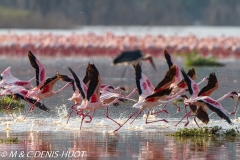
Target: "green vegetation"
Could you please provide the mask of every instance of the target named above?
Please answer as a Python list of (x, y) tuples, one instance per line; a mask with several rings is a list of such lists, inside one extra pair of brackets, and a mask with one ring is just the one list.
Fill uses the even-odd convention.
[(16, 17), (17, 18), (25, 18), (30, 15), (30, 12), (25, 10), (13, 8), (6, 8), (2, 6), (0, 6), (0, 15), (3, 17), (7, 17), (12, 18)]
[(19, 143), (22, 141), (16, 137), (17, 138), (13, 137), (9, 137), (5, 139), (1, 139), (0, 137), (0, 143)]
[(187, 66), (225, 66), (225, 64), (223, 63), (221, 63), (217, 61), (216, 60), (214, 57), (210, 57), (206, 58), (197, 53), (193, 51), (192, 53), (188, 54), (187, 53), (184, 59), (186, 67)]
[(229, 129), (225, 130), (218, 126), (213, 126), (215, 127), (210, 127), (192, 128), (188, 128), (178, 129), (177, 132), (170, 134), (166, 134), (166, 136), (179, 137), (211, 137), (215, 136), (228, 137), (239, 137), (240, 135), (240, 134), (236, 127), (236, 129)]
[[(11, 112), (19, 111), (20, 108), (20, 110), (24, 109), (25, 105), (19, 100), (15, 100), (15, 98), (13, 101), (12, 99), (12, 97), (4, 96), (6, 97), (2, 97), (3, 99), (4, 100), (0, 100), (0, 112), (2, 112), (2, 113), (6, 111), (5, 107), (6, 109), (9, 105), (11, 102), (11, 104), (9, 110)], [(11, 101), (12, 100), (12, 103)]]

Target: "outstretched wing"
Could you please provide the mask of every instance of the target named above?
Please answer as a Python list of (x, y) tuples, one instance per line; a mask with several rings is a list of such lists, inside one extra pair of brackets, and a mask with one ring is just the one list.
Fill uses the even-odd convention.
[(146, 96), (145, 101), (151, 101), (151, 100), (160, 98), (164, 96), (168, 96), (172, 91), (172, 88), (167, 88), (165, 89), (164, 89), (160, 91), (155, 93), (155, 92), (147, 97)]
[(88, 71), (89, 83), (90, 81), (89, 86), (87, 92), (87, 97), (88, 101), (92, 102), (93, 103), (99, 101), (100, 94), (100, 90), (101, 82), (102, 84), (101, 78), (97, 69), (94, 64), (90, 64), (90, 68), (89, 66)]
[(217, 114), (220, 118), (225, 119), (228, 123), (232, 125), (233, 124), (230, 119), (225, 112), (225, 111), (219, 102), (218, 102), (214, 100), (210, 97), (206, 96), (202, 97), (197, 99), (199, 100), (196, 101), (205, 103), (208, 108), (214, 112), (217, 113)]
[(48, 78), (40, 89), (41, 91), (41, 93), (45, 93), (51, 91), (56, 83), (60, 78), (58, 72), (56, 75), (50, 78)]
[(165, 50), (164, 51), (164, 55), (166, 60), (169, 67), (169, 70), (172, 65), (173, 67), (173, 62), (172, 62), (170, 54)]
[(199, 96), (210, 96), (212, 92), (214, 92), (218, 87), (218, 83), (217, 78), (215, 74), (216, 73), (211, 73), (209, 76), (208, 84), (204, 87), (202, 88), (198, 95)]
[(182, 67), (181, 71), (185, 81), (188, 87), (188, 88), (190, 95), (194, 96), (198, 96), (197, 95), (199, 92), (200, 91), (198, 86), (186, 73)]
[(41, 87), (42, 87), (42, 86), (44, 83), (46, 79), (46, 75), (45, 68), (39, 60), (35, 57), (31, 51), (28, 52), (28, 57), (31, 64), (34, 69), (35, 67), (36, 73), (36, 86)]
[(167, 71), (165, 76), (161, 82), (159, 82), (159, 84), (155, 87), (154, 92), (156, 92), (161, 91), (161, 90), (166, 88), (170, 86), (175, 80), (176, 74), (176, 66), (171, 66), (169, 70)]
[(132, 64), (135, 70), (135, 73), (136, 85), (138, 89), (139, 95), (148, 95), (152, 93), (154, 89), (154, 88), (151, 82), (142, 72), (141, 66), (141, 62), (134, 64)]
[(69, 67), (68, 68), (72, 74), (75, 81), (77, 87), (79, 91), (83, 98), (84, 100), (86, 96), (86, 93), (84, 89), (84, 87), (86, 87), (83, 83), (78, 77), (74, 71)]

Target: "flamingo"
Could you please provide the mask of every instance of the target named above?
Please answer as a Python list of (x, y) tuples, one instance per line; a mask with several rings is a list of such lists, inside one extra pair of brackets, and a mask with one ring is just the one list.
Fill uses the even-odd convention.
[[(80, 130), (82, 126), (82, 123), (85, 117), (89, 117), (91, 119), (90, 120), (85, 122), (89, 123), (91, 122), (95, 112), (98, 108), (105, 108), (106, 106), (106, 117), (116, 123), (121, 127), (121, 125), (116, 121), (110, 117), (109, 118), (108, 111), (108, 107), (119, 100), (123, 99), (121, 98), (123, 97), (118, 97), (122, 99), (120, 99), (116, 99), (110, 103), (109, 104), (105, 104), (100, 101), (100, 89), (102, 80), (98, 71), (94, 64), (90, 64), (88, 68), (87, 66), (88, 73), (87, 73), (89, 81), (88, 82), (88, 88), (85, 87), (83, 90), (82, 86), (84, 87), (83, 83), (82, 82), (77, 80), (78, 78), (75, 73), (70, 70), (73, 75), (73, 76), (83, 98), (81, 105), (78, 105), (76, 110), (81, 111), (77, 114), (82, 116), (81, 124), (80, 125)], [(84, 114), (83, 111), (84, 110), (93, 111), (93, 115), (89, 115), (89, 113)]]
[[(116, 65), (125, 64), (129, 66), (132, 62), (137, 63), (141, 61), (145, 61), (151, 64), (155, 71), (156, 71), (156, 68), (153, 60), (151, 55), (149, 54), (148, 54), (144, 56), (143, 52), (139, 50), (134, 50), (130, 51), (125, 51), (123, 52), (115, 58), (114, 57), (113, 64)], [(127, 69), (127, 67), (126, 67), (123, 72), (121, 76), (122, 79)]]
[(35, 106), (44, 111), (48, 112), (51, 110), (47, 108), (44, 104), (39, 102), (35, 99), (32, 97), (26, 97), (27, 93), (28, 95), (28, 90), (21, 86), (18, 86), (10, 85), (8, 86), (7, 86), (5, 90), (2, 93), (1, 91), (1, 95), (13, 95), (12, 100), (15, 97), (17, 97), (31, 104), (31, 107), (29, 108), (33, 108), (33, 106)]
[[(232, 124), (231, 120), (229, 118), (226, 114), (225, 111), (222, 106), (219, 102), (220, 101), (230, 96), (230, 97), (234, 94), (236, 94), (236, 92), (231, 92), (216, 100), (215, 100), (209, 96), (199, 96), (198, 98), (198, 94), (200, 93), (199, 89), (197, 85), (194, 81), (190, 79), (183, 69), (181, 71), (186, 82), (188, 87), (189, 92), (191, 96), (190, 98), (186, 97), (184, 102), (186, 108), (186, 105), (193, 105), (205, 107), (206, 106), (211, 110), (216, 113), (218, 114), (218, 116), (224, 119), (230, 124)], [(209, 94), (211, 92), (205, 92), (205, 94)], [(207, 110), (205, 108), (201, 108), (205, 111)], [(188, 116), (189, 115), (188, 113), (184, 116)], [(211, 91), (211, 90), (212, 89), (208, 90)], [(186, 124), (185, 125), (186, 127)]]
[[(171, 66), (170, 68), (161, 82), (154, 88), (151, 82), (142, 72), (141, 66), (141, 62), (140, 62), (136, 64), (132, 64), (135, 70), (136, 79), (136, 83), (138, 90), (139, 94), (139, 98), (138, 102), (133, 105), (134, 108), (138, 108), (138, 110), (129, 116), (129, 118), (124, 122), (122, 126), (130, 119), (136, 114), (137, 114), (131, 123), (141, 114), (144, 109), (148, 108), (152, 108), (160, 104), (158, 100), (162, 98), (174, 98), (172, 97), (168, 97), (172, 90), (168, 87), (172, 84), (171, 83), (175, 81), (176, 73), (176, 66)], [(161, 121), (169, 122), (165, 119), (148, 122), (148, 117), (150, 112), (148, 111), (146, 120), (145, 122), (146, 124)], [(159, 95), (159, 97), (158, 98), (154, 97), (150, 97), (153, 95)], [(161, 111), (163, 111), (167, 113), (166, 109)], [(182, 93), (186, 91), (181, 91), (181, 93)], [(173, 95), (176, 96), (178, 95)]]
[(30, 79), (29, 81), (21, 80), (17, 78), (12, 75), (10, 70), (11, 68), (12, 67), (8, 67), (8, 68), (4, 70), (1, 74), (0, 79), (1, 79), (0, 83), (0, 87), (3, 87), (8, 84), (16, 85), (17, 86), (21, 86), (27, 89), (32, 89), (33, 87), (31, 83), (31, 81), (35, 78)]

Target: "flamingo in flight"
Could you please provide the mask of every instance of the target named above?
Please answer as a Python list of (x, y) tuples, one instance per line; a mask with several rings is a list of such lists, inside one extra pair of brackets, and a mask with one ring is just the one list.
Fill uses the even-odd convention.
[[(84, 92), (86, 92), (89, 84), (88, 70), (92, 69), (91, 68), (91, 64), (89, 62), (88, 65), (86, 69), (86, 74), (83, 80), (80, 79), (73, 70), (69, 67), (68, 68), (70, 71), (75, 81), (74, 82), (74, 83), (76, 90), (73, 90), (74, 92), (71, 98), (69, 98), (69, 100), (74, 101), (75, 104), (71, 107), (72, 109), (69, 115), (67, 122), (68, 124), (69, 119), (73, 112), (76, 106), (80, 104), (85, 97), (82, 97), (84, 94), (82, 90), (83, 88)], [(103, 103), (107, 104), (115, 100), (117, 98), (122, 97), (125, 99), (132, 100), (134, 99), (127, 99), (135, 93), (138, 91), (134, 90), (127, 96), (124, 96), (120, 94), (116, 93), (113, 93), (113, 91), (115, 91), (120, 90), (125, 91), (125, 88), (121, 86), (114, 88), (114, 87), (107, 84), (101, 84), (100, 89), (101, 96), (100, 97), (100, 101)], [(113, 102), (113, 105), (117, 105), (119, 104), (116, 100), (114, 104)], [(82, 111), (78, 111), (78, 115), (80, 112)], [(123, 101), (123, 99), (120, 100)], [(82, 91), (82, 95), (81, 93)]]
[[(32, 106), (29, 108), (33, 108), (33, 106), (35, 106), (44, 111), (48, 112), (51, 110), (44, 105), (44, 104), (39, 102), (35, 99), (31, 97), (26, 97), (26, 95), (27, 95), (29, 91), (23, 87), (21, 86), (8, 85), (5, 89), (5, 90), (1, 92), (1, 95), (12, 95), (12, 99), (17, 98), (19, 98), (29, 103)], [(10, 107), (9, 105), (8, 109)]]
[[(81, 105), (78, 105), (76, 110), (80, 111), (76, 113), (81, 116), (82, 116), (81, 124), (80, 125), (80, 130), (82, 126), (82, 123), (85, 117), (89, 117), (91, 119), (88, 121), (86, 121), (86, 123), (90, 123), (91, 122), (95, 112), (98, 108), (106, 108), (106, 117), (116, 123), (120, 126), (121, 126), (119, 123), (110, 117), (109, 116), (108, 111), (108, 107), (112, 104), (120, 100), (124, 97), (117, 97), (121, 99), (117, 99), (117, 98), (115, 100), (108, 104), (105, 104), (100, 101), (100, 90), (102, 82), (100, 75), (97, 69), (94, 64), (89, 64), (88, 68), (87, 66), (88, 84), (87, 82), (88, 87), (81, 81), (79, 79), (77, 75), (69, 68), (73, 76), (77, 86), (83, 99)], [(88, 112), (84, 114), (83, 112), (84, 110), (88, 110)], [(89, 115), (89, 112), (92, 111), (93, 111), (92, 115)]]
[[(176, 73), (176, 66), (171, 66), (170, 68), (161, 82), (154, 88), (151, 82), (142, 72), (141, 66), (141, 62), (140, 62), (136, 64), (132, 64), (135, 70), (136, 79), (136, 83), (139, 94), (139, 98), (138, 102), (133, 105), (134, 108), (138, 108), (138, 110), (129, 116), (129, 118), (124, 122), (122, 126), (130, 119), (136, 114), (137, 114), (131, 123), (141, 114), (144, 109), (148, 108), (152, 108), (152, 109), (156, 106), (163, 103), (159, 103), (159, 99), (163, 99), (174, 98), (168, 95), (173, 91), (168, 87), (175, 81)], [(151, 123), (161, 121), (163, 121), (168, 122), (165, 119), (148, 122), (148, 118), (150, 111), (148, 111), (146, 121), (146, 123)], [(165, 110), (160, 110), (163, 111), (167, 113), (167, 111)], [(154, 96), (152, 97), (151, 97), (153, 94)], [(176, 96), (178, 95), (174, 95), (174, 97)], [(154, 97), (156, 95), (158, 96)]]
[[(124, 51), (115, 58), (114, 57), (113, 64), (114, 65), (120, 65), (124, 64), (128, 66), (132, 64), (133, 63), (137, 63), (141, 61), (145, 61), (151, 64), (155, 71), (157, 70), (155, 66), (154, 62), (151, 55), (149, 54), (144, 55), (142, 51), (140, 50), (134, 50), (130, 51)], [(123, 72), (121, 76), (121, 78), (123, 78), (127, 69), (127, 67), (126, 67)]]
[[(207, 106), (209, 109), (216, 113), (219, 117), (224, 119), (230, 124), (232, 124), (231, 120), (229, 118), (225, 112), (224, 107), (223, 109), (222, 105), (218, 102), (230, 96), (231, 98), (232, 94), (236, 94), (236, 92), (230, 92), (230, 94), (227, 94), (220, 98), (216, 100), (215, 100), (209, 96), (199, 96), (198, 98), (199, 89), (197, 85), (194, 81), (190, 79), (183, 69), (181, 71), (184, 78), (187, 84), (189, 92), (191, 96), (190, 98), (186, 97), (185, 97), (186, 99), (184, 101), (185, 105), (193, 105), (205, 107)], [(206, 110), (205, 108), (202, 110)], [(206, 91), (205, 93), (207, 93)]]
[(4, 87), (5, 85), (10, 84), (18, 86), (21, 86), (27, 89), (32, 89), (33, 87), (31, 83), (31, 81), (35, 78), (30, 79), (29, 81), (21, 80), (17, 78), (12, 75), (10, 70), (11, 68), (12, 67), (8, 67), (8, 68), (4, 70), (1, 74), (0, 79), (1, 80), (0, 83), (0, 87)]

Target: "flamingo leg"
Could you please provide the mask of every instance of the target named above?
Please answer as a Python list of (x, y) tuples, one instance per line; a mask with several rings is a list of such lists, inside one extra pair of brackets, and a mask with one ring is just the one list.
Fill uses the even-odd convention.
[(238, 107), (239, 97), (235, 107), (234, 111), (229, 114), (235, 114)]
[(109, 118), (108, 109), (108, 105), (106, 108), (106, 117), (114, 122), (120, 126), (122, 125), (115, 120), (110, 117)]
[(34, 105), (31, 105), (31, 106), (25, 116), (24, 118), (25, 120), (27, 116), (30, 112), (30, 111), (34, 110)]
[(138, 116), (142, 113), (142, 109), (138, 111), (134, 113), (134, 114), (138, 112), (138, 114), (136, 116), (130, 123), (131, 124), (135, 121)]
[[(124, 126), (125, 123), (127, 123), (127, 121), (133, 117), (137, 112), (140, 112), (141, 114), (142, 110), (138, 110), (131, 115), (129, 117), (121, 126), (118, 126), (120, 127), (113, 131), (115, 132), (119, 130), (122, 126)], [(135, 117), (134, 121), (136, 119)], [(138, 115), (139, 115), (139, 114), (138, 113)], [(132, 122), (133, 122), (133, 121), (132, 120)]]
[(190, 111), (186, 114), (187, 116), (187, 121), (184, 126), (185, 128), (189, 123), (189, 117), (192, 111)]
[(74, 110), (77, 105), (77, 104), (74, 105), (70, 108), (72, 109), (68, 117), (67, 123), (65, 124), (68, 124), (68, 122)]
[(191, 111), (187, 113), (184, 115), (184, 117), (174, 126), (177, 126), (184, 118), (189, 116), (189, 113), (191, 113)]
[(173, 103), (172, 104), (177, 107), (177, 112), (180, 112), (180, 108), (177, 104)]
[(157, 115), (162, 112), (164, 112), (168, 114), (168, 111), (166, 110), (165, 109), (167, 105), (167, 103), (166, 103), (161, 110), (158, 111), (151, 114), (157, 114)]
[(82, 112), (82, 117), (80, 126), (80, 130), (81, 130), (83, 121), (85, 118), (85, 117), (89, 117), (90, 119), (89, 124), (92, 120), (92, 118), (89, 114), (88, 116), (88, 113), (84, 114)]
[(85, 121), (85, 123), (90, 123), (91, 122), (96, 110), (94, 110), (92, 115), (90, 116), (89, 114), (88, 116), (89, 112), (86, 116), (87, 116), (91, 119), (89, 121)]
[(196, 120), (196, 116), (195, 115), (194, 120), (195, 122), (198, 127), (199, 128), (200, 128)]
[(168, 121), (164, 119), (158, 120), (153, 121), (149, 122), (148, 119), (150, 111), (148, 111), (147, 116), (145, 123), (147, 124), (161, 121), (166, 121), (164, 122), (168, 123)]

